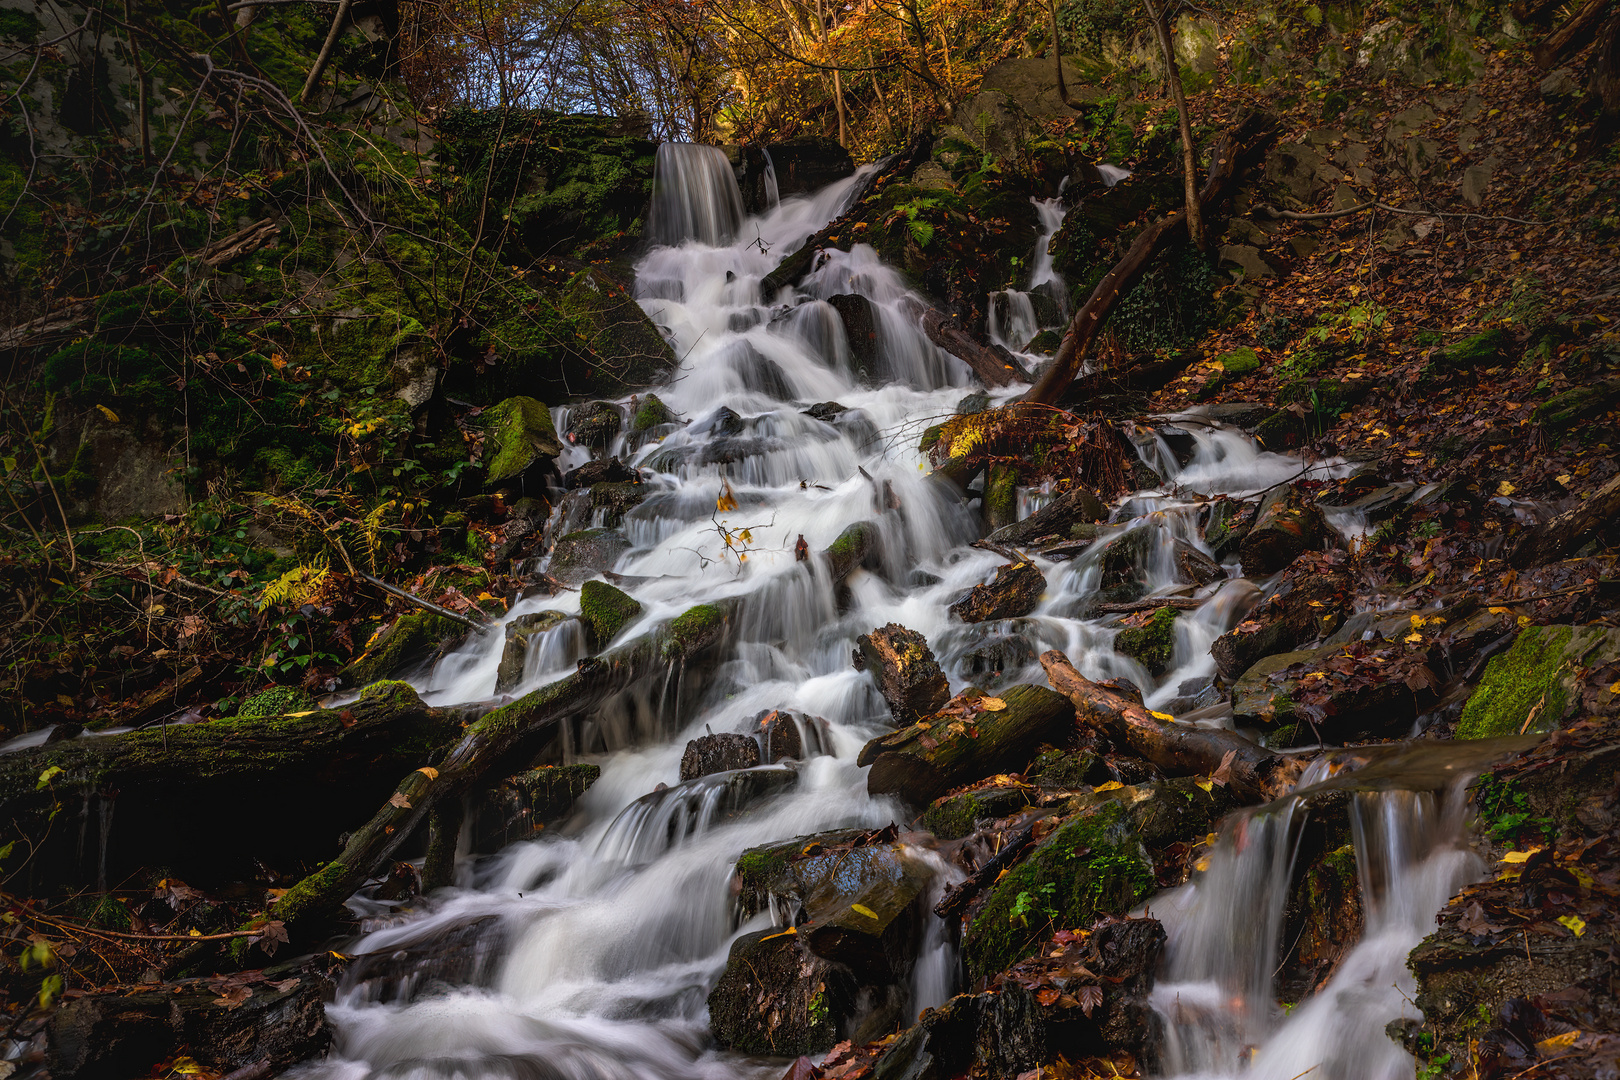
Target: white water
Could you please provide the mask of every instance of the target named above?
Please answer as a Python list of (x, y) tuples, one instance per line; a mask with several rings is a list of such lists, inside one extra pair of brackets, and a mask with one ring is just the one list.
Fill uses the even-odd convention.
[[(1013, 643), (1003, 682), (1045, 681), (1035, 658), (1045, 648), (1062, 648), (1088, 677), (1129, 677), (1157, 704), (1173, 698), (1180, 681), (1210, 676), (1209, 642), (1239, 619), (1259, 590), (1236, 578), (1204, 589), (1215, 598), (1181, 622), (1173, 669), (1160, 680), (1112, 650), (1113, 626), (1077, 618), (1098, 588), (1103, 552), (1133, 529), (1149, 530), (1135, 570), (1151, 592), (1179, 592), (1171, 559), (1176, 539), (1207, 551), (1197, 521), (1201, 499), (1212, 492), (1255, 492), (1299, 473), (1297, 460), (1261, 452), (1240, 432), (1201, 427), (1185, 467), (1159, 439), (1142, 450), (1168, 482), (1123, 502), (1108, 535), (1075, 562), (1038, 561), (1049, 588), (1030, 617), (974, 627), (950, 619), (946, 609), (966, 587), (988, 579), (1001, 558), (967, 546), (980, 532), (976, 511), (951, 488), (927, 479), (916, 438), (973, 389), (967, 369), (920, 334), (903, 281), (867, 247), (825, 252), (801, 287), (761, 296), (760, 279), (858, 194), (866, 172), (809, 198), (788, 198), (758, 218), (741, 219), (731, 170), (708, 148), (661, 147), (651, 234), (685, 241), (652, 249), (638, 266), (638, 298), (682, 358), (679, 373), (657, 393), (682, 421), (610, 448), (643, 469), (650, 491), (622, 526), (634, 546), (614, 567), (645, 611), (624, 637), (710, 598), (749, 595), (722, 662), (708, 673), (682, 671), (617, 698), (564, 733), (572, 755), (601, 764), (602, 773), (567, 826), (458, 866), (458, 883), (401, 914), (385, 904), (358, 902), (372, 928), (351, 950), (363, 957), (330, 1012), (340, 1035), (329, 1060), (305, 1067), (305, 1075), (335, 1078), (563, 1077), (596, 1078), (778, 1076), (782, 1066), (749, 1062), (711, 1049), (705, 1003), (734, 938), (768, 918), (733, 925), (732, 863), (746, 847), (825, 829), (905, 822), (904, 808), (868, 795), (854, 756), (886, 716), (870, 680), (849, 666), (854, 636), (894, 620), (926, 635), (958, 691), (975, 677), (976, 655)], [(727, 815), (714, 783), (674, 787), (685, 742), (705, 732), (747, 731), (757, 712), (783, 707), (826, 719), (824, 754), (798, 764), (797, 784), (742, 816)], [(436, 704), (492, 700), (502, 634), (466, 643), (414, 682)], [(822, 550), (850, 523), (877, 519), (884, 539), (877, 567), (853, 574), (841, 598), (818, 561), (796, 562), (796, 538)], [(878, 370), (870, 385), (857, 378), (842, 325), (826, 298), (851, 291), (871, 300), (878, 317)], [(932, 919), (910, 980), (910, 1015), (952, 993), (957, 965), (941, 926)], [(563, 675), (579, 656), (579, 641), (561, 634), (530, 656), (518, 695)], [(546, 609), (578, 611), (575, 592), (518, 602), (508, 617)], [(848, 409), (829, 422), (801, 411), (830, 400)], [(912, 854), (937, 866), (936, 893), (948, 873), (936, 855), (919, 847)], [(588, 452), (571, 446), (561, 466), (581, 465)], [(724, 492), (737, 508), (716, 509)]]

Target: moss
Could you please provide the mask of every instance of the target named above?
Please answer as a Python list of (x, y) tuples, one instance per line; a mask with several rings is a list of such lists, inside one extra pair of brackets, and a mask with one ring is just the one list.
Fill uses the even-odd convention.
[(1098, 769), (1099, 759), (1095, 753), (1085, 750), (1050, 749), (1040, 754), (1027, 770), (1026, 775), (1035, 782), (1047, 787), (1071, 789), (1079, 788), (1093, 782), (1100, 782), (1105, 778), (1106, 770)]
[(937, 800), (925, 811), (920, 820), (920, 825), (943, 840), (959, 839), (973, 832), (979, 821), (996, 819), (1014, 813), (1028, 805), (1028, 797), (1024, 789), (1009, 787), (989, 787), (944, 797)]
[(519, 476), (538, 458), (557, 455), (562, 450), (548, 407), (533, 398), (521, 396), (507, 399), (485, 411), (482, 418), (489, 442), (485, 454), (485, 468), (488, 482), (493, 484)]
[(0, 38), (27, 44), (35, 42), (43, 28), (42, 24), (31, 13), (9, 9), (0, 10)]
[(1491, 660), (1479, 686), (1467, 702), (1454, 734), (1457, 739), (1473, 739), (1519, 734), (1533, 710), (1537, 710), (1537, 721), (1531, 724), (1531, 730), (1546, 731), (1556, 726), (1564, 711), (1569, 692), (1562, 679), (1572, 632), (1568, 626), (1534, 626), (1525, 628), (1507, 653)]
[(1035, 951), (1037, 944), (1057, 928), (1088, 928), (1101, 914), (1123, 914), (1154, 888), (1152, 870), (1122, 805), (1110, 799), (1070, 819), (1046, 840), (1022, 863), (1003, 875), (965, 933), (964, 954), (973, 978), (996, 973)]
[(1620, 378), (1612, 378), (1590, 385), (1576, 387), (1555, 396), (1537, 406), (1532, 419), (1553, 431), (1561, 432), (1582, 420), (1603, 413), (1620, 403)]
[(928, 453), (935, 447), (944, 429), (944, 424), (935, 424), (925, 430), (919, 441), (918, 448), (919, 452)]
[(667, 659), (680, 659), (709, 644), (724, 626), (726, 617), (726, 610), (716, 603), (694, 606), (675, 618), (669, 625), (667, 637), (663, 645), (662, 654)]
[(663, 424), (673, 422), (674, 416), (665, 404), (655, 394), (647, 394), (642, 398), (633, 415), (631, 426), (632, 432), (644, 432)]
[(1230, 379), (1237, 379), (1258, 371), (1261, 365), (1257, 352), (1251, 348), (1241, 348), (1217, 357), (1216, 363), (1220, 364), (1226, 377)]
[(463, 635), (467, 629), (455, 621), (426, 612), (417, 612), (402, 616), (345, 671), (352, 684), (364, 686), (386, 678), (410, 664), (419, 660), (442, 642)]
[(1148, 622), (1141, 627), (1119, 631), (1114, 640), (1115, 651), (1139, 661), (1154, 676), (1162, 675), (1168, 667), (1173, 655), (1176, 640), (1175, 627), (1177, 612), (1174, 608), (1162, 607), (1155, 611)]
[(581, 588), (580, 603), (581, 618), (589, 628), (595, 648), (601, 648), (613, 639), (623, 627), (641, 613), (642, 607), (638, 602), (620, 590), (604, 582), (592, 580), (584, 583)]
[(1456, 343), (1432, 356), (1420, 373), (1420, 381), (1427, 381), (1443, 377), (1454, 372), (1469, 370), (1490, 366), (1502, 360), (1507, 342), (1507, 337), (1504, 331), (1498, 328), (1489, 330)]
[(985, 516), (993, 529), (1017, 522), (1017, 491), (1018, 471), (1016, 467), (1006, 464), (996, 464), (991, 466), (987, 476), (984, 498)]
[(542, 767), (514, 776), (510, 782), (522, 791), (528, 800), (532, 822), (541, 825), (560, 820), (572, 812), (575, 803), (600, 778), (601, 768), (595, 764), (578, 763), (570, 765)]
[(276, 686), (263, 691), (247, 699), (236, 712), (239, 717), (277, 716), (314, 709), (317, 705), (313, 697), (302, 690), (294, 687)]

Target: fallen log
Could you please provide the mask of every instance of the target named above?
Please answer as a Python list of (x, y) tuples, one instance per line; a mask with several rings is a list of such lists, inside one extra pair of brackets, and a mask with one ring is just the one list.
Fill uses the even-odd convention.
[(1510, 565), (1520, 570), (1548, 564), (1573, 554), (1603, 527), (1620, 517), (1620, 476), (1615, 476), (1575, 508), (1533, 527), (1517, 541), (1509, 557)]
[(367, 573), (359, 572), (357, 576), (363, 580), (389, 594), (412, 604), (440, 617), (459, 623), (467, 627), (482, 636), (487, 636), (491, 630), (488, 624), (468, 616), (440, 606)]
[(968, 878), (948, 888), (933, 910), (939, 918), (949, 920), (959, 913), (983, 889), (996, 881), (1002, 871), (1018, 860), (1025, 848), (1033, 842), (1035, 829), (1040, 819), (1035, 818), (1007, 838), (998, 852)]
[[(115, 834), (99, 838), (109, 860), (104, 872), (114, 875), (140, 865), (168, 865), (175, 874), (203, 881), (236, 869), (232, 859), (249, 869), (255, 855), (272, 865), (318, 860), (329, 853), (344, 814), (374, 803), (403, 771), (426, 765), (435, 751), (453, 741), (461, 728), (456, 713), (427, 707), (406, 683), (384, 682), (369, 686), (355, 702), (339, 710), (317, 710), (299, 715), (234, 718), (57, 742), (0, 756), (0, 816), (12, 838), (40, 839), (54, 807), (102, 798)], [(29, 871), (45, 881), (96, 882), (96, 842), (91, 842), (88, 860), (69, 850), (31, 859)]]
[(947, 679), (923, 636), (896, 623), (889, 623), (857, 638), (853, 659), (855, 669), (870, 672), (887, 704), (896, 727), (911, 724), (941, 708), (950, 697)]
[(907, 305), (918, 318), (923, 332), (934, 344), (967, 364), (987, 387), (997, 388), (1017, 383), (1027, 384), (1032, 380), (1011, 355), (980, 344), (953, 318), (937, 309), (919, 304)]
[(1198, 728), (1179, 724), (1083, 677), (1061, 651), (1045, 652), (1040, 658), (1051, 685), (1073, 704), (1079, 722), (1106, 734), (1167, 774), (1176, 776), (1217, 775), (1246, 796), (1270, 799), (1283, 794), (1303, 769), (1303, 760), (1278, 755), (1230, 730)]
[[(1043, 687), (1020, 685), (1005, 690), (998, 699), (968, 697), (974, 689), (956, 699), (961, 708), (947, 708), (911, 726), (869, 742), (858, 756), (858, 765), (871, 765), (866, 784), (871, 795), (895, 794), (921, 807), (953, 788), (984, 777), (1022, 767), (1040, 743), (1069, 726), (1075, 711), (1065, 698)], [(975, 700), (996, 703), (976, 712)]]
[[(1143, 277), (1160, 251), (1185, 235), (1186, 214), (1174, 213), (1149, 226), (1095, 288), (1090, 297), (1076, 313), (1051, 365), (1023, 399), (1026, 403), (1055, 405), (1064, 397), (1097, 333), (1127, 291)], [(1241, 163), (1269, 142), (1274, 134), (1274, 123), (1258, 114), (1251, 114), (1219, 139), (1212, 154), (1210, 171), (1199, 197), (1202, 212), (1211, 213), (1225, 196)]]
[(1029, 544), (1043, 537), (1057, 535), (1069, 540), (1075, 525), (1105, 521), (1108, 516), (1108, 508), (1096, 494), (1088, 488), (1075, 486), (1026, 518), (997, 530), (987, 538), (991, 542), (1003, 545)]
[(1159, 390), (1184, 371), (1201, 355), (1197, 350), (1188, 349), (1163, 357), (1133, 357), (1126, 367), (1105, 367), (1075, 379), (1065, 388), (1061, 396), (1062, 401), (1085, 403), (1107, 394), (1125, 395), (1150, 393)]
[[(478, 785), (491, 768), (553, 734), (559, 721), (587, 712), (633, 684), (695, 658), (722, 641), (744, 606), (744, 598), (731, 597), (696, 606), (599, 656), (580, 661), (578, 670), (476, 720), (436, 767), (423, 767), (406, 775), (368, 823), (352, 834), (341, 855), (300, 881), (277, 901), (273, 915), (284, 922), (294, 942), (312, 937), (364, 882), (374, 876), (442, 798), (458, 799)], [(821, 557), (836, 579), (852, 571), (867, 556), (880, 532), (874, 523), (864, 522), (849, 526)]]
[(1126, 614), (1157, 610), (1166, 607), (1178, 610), (1196, 610), (1204, 604), (1205, 600), (1185, 597), (1150, 596), (1136, 601), (1112, 603), (1098, 603), (1094, 609), (1100, 613)]
[(1611, 0), (1589, 0), (1573, 16), (1536, 46), (1533, 55), (1538, 66), (1544, 69), (1553, 68), (1569, 55), (1590, 44), (1600, 23), (1608, 10)]

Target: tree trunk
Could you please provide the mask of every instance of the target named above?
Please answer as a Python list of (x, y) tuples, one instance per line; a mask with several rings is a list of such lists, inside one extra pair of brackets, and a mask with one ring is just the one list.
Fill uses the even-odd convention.
[[(1082, 363), (1089, 346), (1123, 295), (1145, 274), (1160, 251), (1175, 239), (1188, 221), (1185, 214), (1167, 217), (1148, 227), (1097, 286), (1084, 305), (1076, 313), (1057, 354), (1038, 383), (1022, 399), (1026, 403), (1052, 405), (1060, 401)], [(1204, 211), (1220, 203), (1238, 169), (1239, 162), (1271, 140), (1274, 128), (1271, 122), (1253, 113), (1222, 137), (1214, 149), (1209, 175), (1199, 200)]]
[(429, 829), (427, 849), (422, 870), (422, 889), (424, 893), (453, 885), (455, 858), (464, 816), (464, 807), (461, 799), (450, 798), (437, 801), (429, 814)]
[(1543, 565), (1565, 558), (1581, 548), (1595, 533), (1620, 517), (1620, 476), (1616, 476), (1575, 508), (1533, 527), (1518, 540), (1509, 557), (1509, 564), (1520, 570)]
[(1011, 355), (981, 345), (961, 327), (956, 320), (932, 307), (913, 305), (912, 309), (918, 316), (925, 335), (936, 345), (965, 362), (987, 387), (997, 388), (1017, 383), (1030, 383), (1029, 376), (1018, 366)]
[(891, 623), (858, 637), (854, 667), (871, 673), (897, 727), (912, 724), (943, 706), (949, 698), (948, 681), (922, 635), (896, 623)]
[(1610, 4), (1610, 0), (1589, 0), (1586, 4), (1563, 25), (1538, 44), (1534, 51), (1535, 62), (1543, 69), (1553, 68), (1564, 59), (1589, 44)]
[(1171, 776), (1216, 775), (1248, 797), (1274, 798), (1284, 793), (1303, 769), (1303, 759), (1275, 754), (1231, 731), (1183, 726), (1085, 678), (1070, 663), (1063, 653), (1051, 650), (1039, 658), (1052, 686), (1071, 701), (1080, 722), (1101, 732)]
[(1177, 111), (1183, 148), (1183, 163), (1185, 198), (1188, 232), (1194, 244), (1204, 251), (1208, 246), (1202, 221), (1198, 184), (1195, 146), (1192, 135), (1189, 112), (1176, 61), (1168, 18), (1168, 7), (1161, 1), (1161, 5), (1155, 5), (1154, 0), (1144, 0), (1149, 13), (1166, 67), (1166, 76)]
[(941, 712), (916, 724), (867, 743), (857, 762), (872, 765), (866, 781), (871, 795), (894, 794), (922, 807), (952, 788), (1001, 772), (1023, 768), (1040, 743), (1065, 735), (1074, 717), (1074, 708), (1060, 695), (1040, 686), (1020, 685), (1005, 690), (998, 699), (1004, 707), (961, 716), (953, 710)]

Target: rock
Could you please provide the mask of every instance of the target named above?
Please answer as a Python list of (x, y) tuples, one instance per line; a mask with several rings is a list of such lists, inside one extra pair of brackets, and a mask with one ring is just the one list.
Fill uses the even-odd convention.
[[(748, 849), (739, 856), (734, 872), (739, 909), (748, 918), (764, 910), (774, 901), (788, 908), (790, 914), (797, 915), (809, 896), (819, 890), (840, 872), (849, 850), (873, 844), (882, 845), (888, 843), (893, 834), (892, 830), (843, 829), (797, 837)], [(861, 860), (856, 867), (867, 865)]]
[(840, 417), (850, 409), (836, 402), (829, 401), (815, 404), (804, 411), (806, 415), (829, 424), (836, 423)]
[(751, 736), (735, 733), (723, 733), (702, 736), (689, 742), (683, 754), (680, 769), (680, 779), (684, 782), (715, 773), (757, 767), (761, 762), (759, 745)]
[(1245, 280), (1258, 280), (1277, 276), (1276, 270), (1261, 254), (1258, 249), (1245, 245), (1222, 245), (1219, 254), (1219, 263), (1237, 267)]
[(1491, 659), (1479, 684), (1465, 706), (1455, 732), (1456, 739), (1472, 739), (1556, 730), (1582, 711), (1611, 715), (1620, 709), (1620, 694), (1587, 693), (1589, 683), (1601, 691), (1620, 681), (1620, 671), (1614, 661), (1620, 654), (1620, 630), (1589, 626), (1548, 625), (1524, 627), (1508, 652)]
[(604, 528), (591, 528), (570, 533), (558, 539), (546, 571), (566, 584), (576, 586), (612, 567), (632, 545), (622, 533)]
[(374, 638), (366, 652), (344, 669), (344, 674), (349, 685), (362, 687), (395, 674), (409, 667), (426, 664), (461, 641), (468, 631), (463, 624), (423, 611), (414, 611), (399, 617), (385, 630)]
[(605, 401), (594, 401), (572, 408), (569, 413), (568, 441), (599, 450), (606, 450), (623, 426), (623, 417), (616, 403)]
[(1173, 542), (1173, 558), (1180, 580), (1194, 584), (1200, 587), (1226, 579), (1227, 575), (1224, 567), (1202, 551), (1187, 541), (1177, 538)]
[[(1064, 103), (1057, 90), (1055, 65), (1050, 58), (1016, 58), (1001, 61), (985, 72), (980, 82), (981, 90), (1000, 91), (1031, 116), (1043, 120), (1076, 117), (1076, 110)], [(1094, 85), (1096, 79), (1088, 75), (1075, 59), (1065, 57), (1062, 61), (1066, 86), (1071, 100), (1089, 103), (1100, 99), (1103, 92)]]
[(876, 373), (878, 360), (877, 317), (870, 300), (857, 294), (837, 294), (827, 298), (826, 302), (836, 311), (842, 323), (856, 373), (863, 378), (872, 378)]
[(1560, 67), (1548, 74), (1538, 85), (1538, 92), (1544, 101), (1555, 105), (1583, 93), (1581, 84), (1568, 67)]
[(1101, 588), (1116, 591), (1114, 599), (1134, 600), (1146, 591), (1142, 579), (1157, 533), (1157, 526), (1149, 522), (1129, 529), (1116, 535), (1101, 552)]
[(1028, 614), (1038, 606), (1046, 585), (1044, 576), (1038, 568), (1026, 561), (999, 566), (992, 582), (975, 586), (950, 606), (950, 611), (964, 622), (978, 622), (1019, 617)]
[(863, 983), (880, 985), (896, 982), (911, 970), (925, 914), (921, 906), (934, 875), (931, 868), (892, 845), (868, 845), (847, 851), (842, 864), (804, 898), (804, 912), (810, 918), (799, 926), (799, 933), (812, 953), (847, 966)]
[(802, 760), (829, 752), (828, 748), (831, 744), (827, 722), (823, 719), (785, 710), (768, 710), (755, 718), (764, 763), (773, 764), (782, 760)]
[[(1392, 676), (1387, 678), (1342, 676), (1327, 663), (1346, 654), (1343, 646), (1330, 645), (1317, 649), (1283, 653), (1258, 659), (1233, 685), (1233, 716), (1240, 724), (1268, 730), (1267, 746), (1290, 746), (1320, 742), (1337, 744), (1406, 735), (1419, 711), (1420, 696), (1405, 680)], [(1314, 713), (1299, 708), (1302, 690), (1308, 687), (1317, 708)], [(1433, 694), (1425, 692), (1422, 702), (1433, 702)]]
[[(330, 980), (312, 964), (141, 988), (90, 994), (62, 1004), (48, 1020), (49, 1064), (52, 1075), (87, 1080), (116, 1080), (147, 1075), (182, 1050), (205, 1068), (224, 1074), (268, 1061), (267, 1075), (277, 1074), (326, 1050), (333, 1039), (322, 1000), (333, 992)], [(241, 1000), (229, 1009), (217, 1003), (222, 996)]]
[(922, 635), (892, 622), (858, 638), (853, 665), (872, 674), (897, 726), (907, 725), (943, 706), (949, 697), (948, 681)]
[(953, 787), (1002, 772), (1017, 771), (1027, 763), (1042, 742), (1063, 738), (1073, 721), (1074, 709), (1068, 699), (1044, 687), (1017, 685), (990, 699), (972, 687), (926, 721), (869, 741), (859, 754), (857, 764), (871, 766), (866, 779), (869, 794), (896, 794), (916, 805), (926, 805)]
[(560, 611), (543, 611), (517, 617), (507, 623), (505, 629), (505, 642), (497, 673), (496, 693), (506, 693), (521, 683), (532, 638), (555, 628), (572, 617)]
[(966, 140), (978, 148), (1004, 158), (1015, 156), (1040, 133), (1040, 127), (1011, 97), (1000, 91), (990, 89), (981, 91), (958, 106), (953, 121)]
[(632, 416), (630, 430), (635, 433), (644, 433), (665, 424), (673, 423), (676, 417), (656, 394), (647, 393), (639, 398), (632, 398)]
[(1269, 575), (1285, 568), (1304, 552), (1319, 547), (1328, 533), (1321, 512), (1291, 484), (1274, 490), (1263, 497), (1255, 522), (1239, 546), (1239, 558), (1245, 576)]
[(488, 487), (527, 487), (531, 469), (544, 471), (549, 463), (562, 449), (549, 410), (541, 402), (529, 397), (509, 398), (486, 410), (479, 416), (487, 436), (483, 458)]
[(825, 1052), (840, 1040), (840, 1022), (855, 1011), (857, 983), (849, 969), (818, 956), (807, 949), (799, 935), (768, 929), (744, 935), (733, 943), (725, 970), (708, 998), (710, 1027), (719, 1046), (742, 1053), (792, 1056)]
[(984, 643), (962, 654), (958, 667), (958, 673), (975, 685), (993, 690), (1004, 681), (1014, 678), (1037, 661), (1038, 651), (1028, 638), (1018, 634), (997, 634)]
[(593, 511), (601, 511), (603, 526), (609, 528), (617, 528), (622, 525), (626, 514), (645, 499), (649, 486), (638, 481), (593, 484), (589, 489), (590, 505)]
[(1025, 786), (991, 780), (967, 790), (936, 799), (919, 819), (919, 825), (943, 840), (959, 839), (973, 833), (982, 822), (1009, 816), (1030, 805), (1032, 795), (1040, 794)]
[(767, 148), (773, 165), (779, 194), (783, 197), (817, 192), (834, 182), (847, 178), (854, 173), (855, 167), (848, 151), (834, 140), (823, 136), (807, 135), (769, 144)]
[(1073, 531), (1075, 525), (1107, 520), (1108, 508), (1091, 489), (1075, 486), (1026, 518), (997, 530), (988, 538), (997, 545), (1010, 546), (1029, 544), (1044, 537), (1054, 535), (1066, 540), (1075, 538)]
[(595, 764), (577, 763), (572, 765), (548, 766), (532, 769), (509, 778), (506, 783), (521, 793), (525, 800), (533, 825), (544, 825), (560, 821), (571, 815), (577, 802), (600, 777), (601, 768)]
[(1280, 143), (1268, 154), (1265, 173), (1267, 182), (1281, 189), (1286, 196), (1305, 206), (1312, 204), (1343, 176), (1340, 171), (1314, 148), (1304, 143)]
[(1337, 630), (1344, 619), (1352, 587), (1351, 575), (1341, 565), (1319, 558), (1301, 561), (1290, 569), (1274, 591), (1247, 615), (1233, 630), (1217, 638), (1210, 648), (1219, 670), (1227, 679), (1236, 679), (1261, 658), (1320, 639)]
[(593, 651), (599, 651), (607, 646), (623, 627), (641, 614), (642, 605), (625, 593), (604, 581), (587, 581), (581, 586), (580, 603), (580, 618), (589, 630)]
[(1459, 186), (1460, 197), (1469, 205), (1476, 208), (1483, 206), (1493, 175), (1493, 169), (1488, 165), (1473, 165), (1466, 168)]
[(1612, 377), (1584, 386), (1576, 387), (1553, 396), (1537, 406), (1532, 419), (1556, 434), (1566, 431), (1581, 421), (1607, 412), (1620, 402), (1620, 377)]
[(639, 474), (625, 465), (617, 457), (604, 461), (591, 461), (565, 474), (563, 478), (564, 488), (570, 491), (583, 488), (589, 488), (601, 483), (620, 483), (640, 480)]
[(1473, 370), (1498, 364), (1503, 358), (1503, 351), (1507, 343), (1506, 334), (1500, 329), (1491, 329), (1458, 342), (1444, 349), (1436, 351), (1429, 359), (1419, 375), (1420, 382), (1431, 381), (1458, 372)]
[(1146, 624), (1136, 628), (1121, 630), (1114, 639), (1115, 651), (1136, 660), (1155, 677), (1162, 675), (1168, 667), (1174, 652), (1176, 640), (1175, 625), (1178, 614), (1174, 608), (1164, 607), (1156, 610)]

